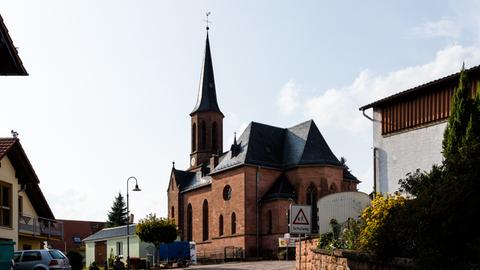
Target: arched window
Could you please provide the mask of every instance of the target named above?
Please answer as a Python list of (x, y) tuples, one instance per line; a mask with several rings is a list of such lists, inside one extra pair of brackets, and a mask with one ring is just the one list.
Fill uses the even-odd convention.
[(174, 206), (172, 206), (171, 209), (171, 217), (172, 219), (175, 218)]
[(337, 188), (335, 184), (333, 182), (330, 186), (329, 191), (331, 193), (336, 193), (337, 192)]
[(215, 122), (213, 122), (212, 127), (212, 149), (215, 154), (216, 152), (218, 147), (217, 147), (218, 142), (217, 131), (217, 123)]
[(188, 204), (187, 211), (187, 239), (188, 241), (192, 241), (192, 208), (191, 204)]
[(317, 192), (315, 186), (311, 183), (307, 189), (306, 200), (307, 205), (311, 206), (312, 227), (312, 232), (317, 232), (318, 230), (318, 223), (317, 196)]
[(208, 211), (208, 203), (206, 199), (205, 199), (203, 203), (202, 219), (203, 221), (203, 236), (202, 240), (204, 241), (208, 240), (209, 236), (209, 232)]
[(192, 152), (196, 151), (196, 137), (197, 131), (196, 133), (197, 126), (196, 128), (196, 124), (195, 122), (192, 126)]
[(219, 236), (222, 236), (224, 233), (224, 222), (223, 215), (220, 215), (219, 218)]
[(233, 212), (231, 216), (231, 234), (236, 234), (236, 216), (234, 212)]
[(200, 149), (205, 149), (206, 147), (206, 126), (205, 121), (202, 120), (201, 123), (200, 127), (201, 131), (201, 136), (200, 141), (201, 139), (201, 144)]
[(272, 232), (273, 223), (272, 222), (272, 212), (270, 209), (267, 213), (267, 234), (271, 234)]

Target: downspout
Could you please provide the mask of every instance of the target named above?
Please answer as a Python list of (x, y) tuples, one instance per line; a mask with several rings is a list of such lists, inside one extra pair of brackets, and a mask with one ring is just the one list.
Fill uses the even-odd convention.
[(373, 171), (374, 169), (373, 178), (373, 198), (377, 197), (376, 196), (377, 190), (377, 152), (378, 148), (377, 147), (373, 147)]
[[(377, 185), (376, 187), (377, 181), (377, 152), (378, 148), (374, 147), (373, 148), (373, 198), (375, 198), (377, 190)], [(378, 121), (367, 115), (365, 112), (366, 109), (362, 109), (362, 112), (363, 116), (372, 122)]]
[(259, 207), (258, 192), (260, 171), (260, 167), (258, 166), (257, 165), (256, 174), (256, 190), (255, 194), (256, 208), (256, 254), (257, 258), (258, 258), (260, 254), (259, 249)]

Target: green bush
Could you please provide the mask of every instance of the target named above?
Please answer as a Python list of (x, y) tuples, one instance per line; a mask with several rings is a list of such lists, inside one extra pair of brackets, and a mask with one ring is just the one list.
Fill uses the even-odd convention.
[(340, 225), (337, 220), (331, 218), (330, 225), (332, 231), (320, 235), (318, 247), (324, 249), (357, 249), (359, 246), (359, 239), (362, 222), (361, 220), (348, 219), (347, 221)]
[(83, 269), (83, 256), (79, 253), (75, 251), (68, 251), (66, 255), (69, 260), (72, 270), (79, 270)]

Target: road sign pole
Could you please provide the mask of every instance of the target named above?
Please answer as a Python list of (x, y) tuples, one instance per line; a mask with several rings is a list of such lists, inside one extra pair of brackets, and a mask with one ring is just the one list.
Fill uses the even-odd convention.
[(302, 255), (301, 248), (302, 238), (300, 233), (299, 235), (299, 242), (300, 240), (299, 245), (299, 269), (301, 270)]

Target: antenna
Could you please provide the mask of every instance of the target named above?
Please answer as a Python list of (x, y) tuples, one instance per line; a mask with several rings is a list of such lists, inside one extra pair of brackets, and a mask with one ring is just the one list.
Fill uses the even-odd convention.
[(206, 20), (204, 20), (206, 23), (206, 29), (208, 32), (209, 28), (209, 23), (213, 22), (211, 20), (210, 22), (208, 18), (211, 14), (211, 12), (206, 12)]

